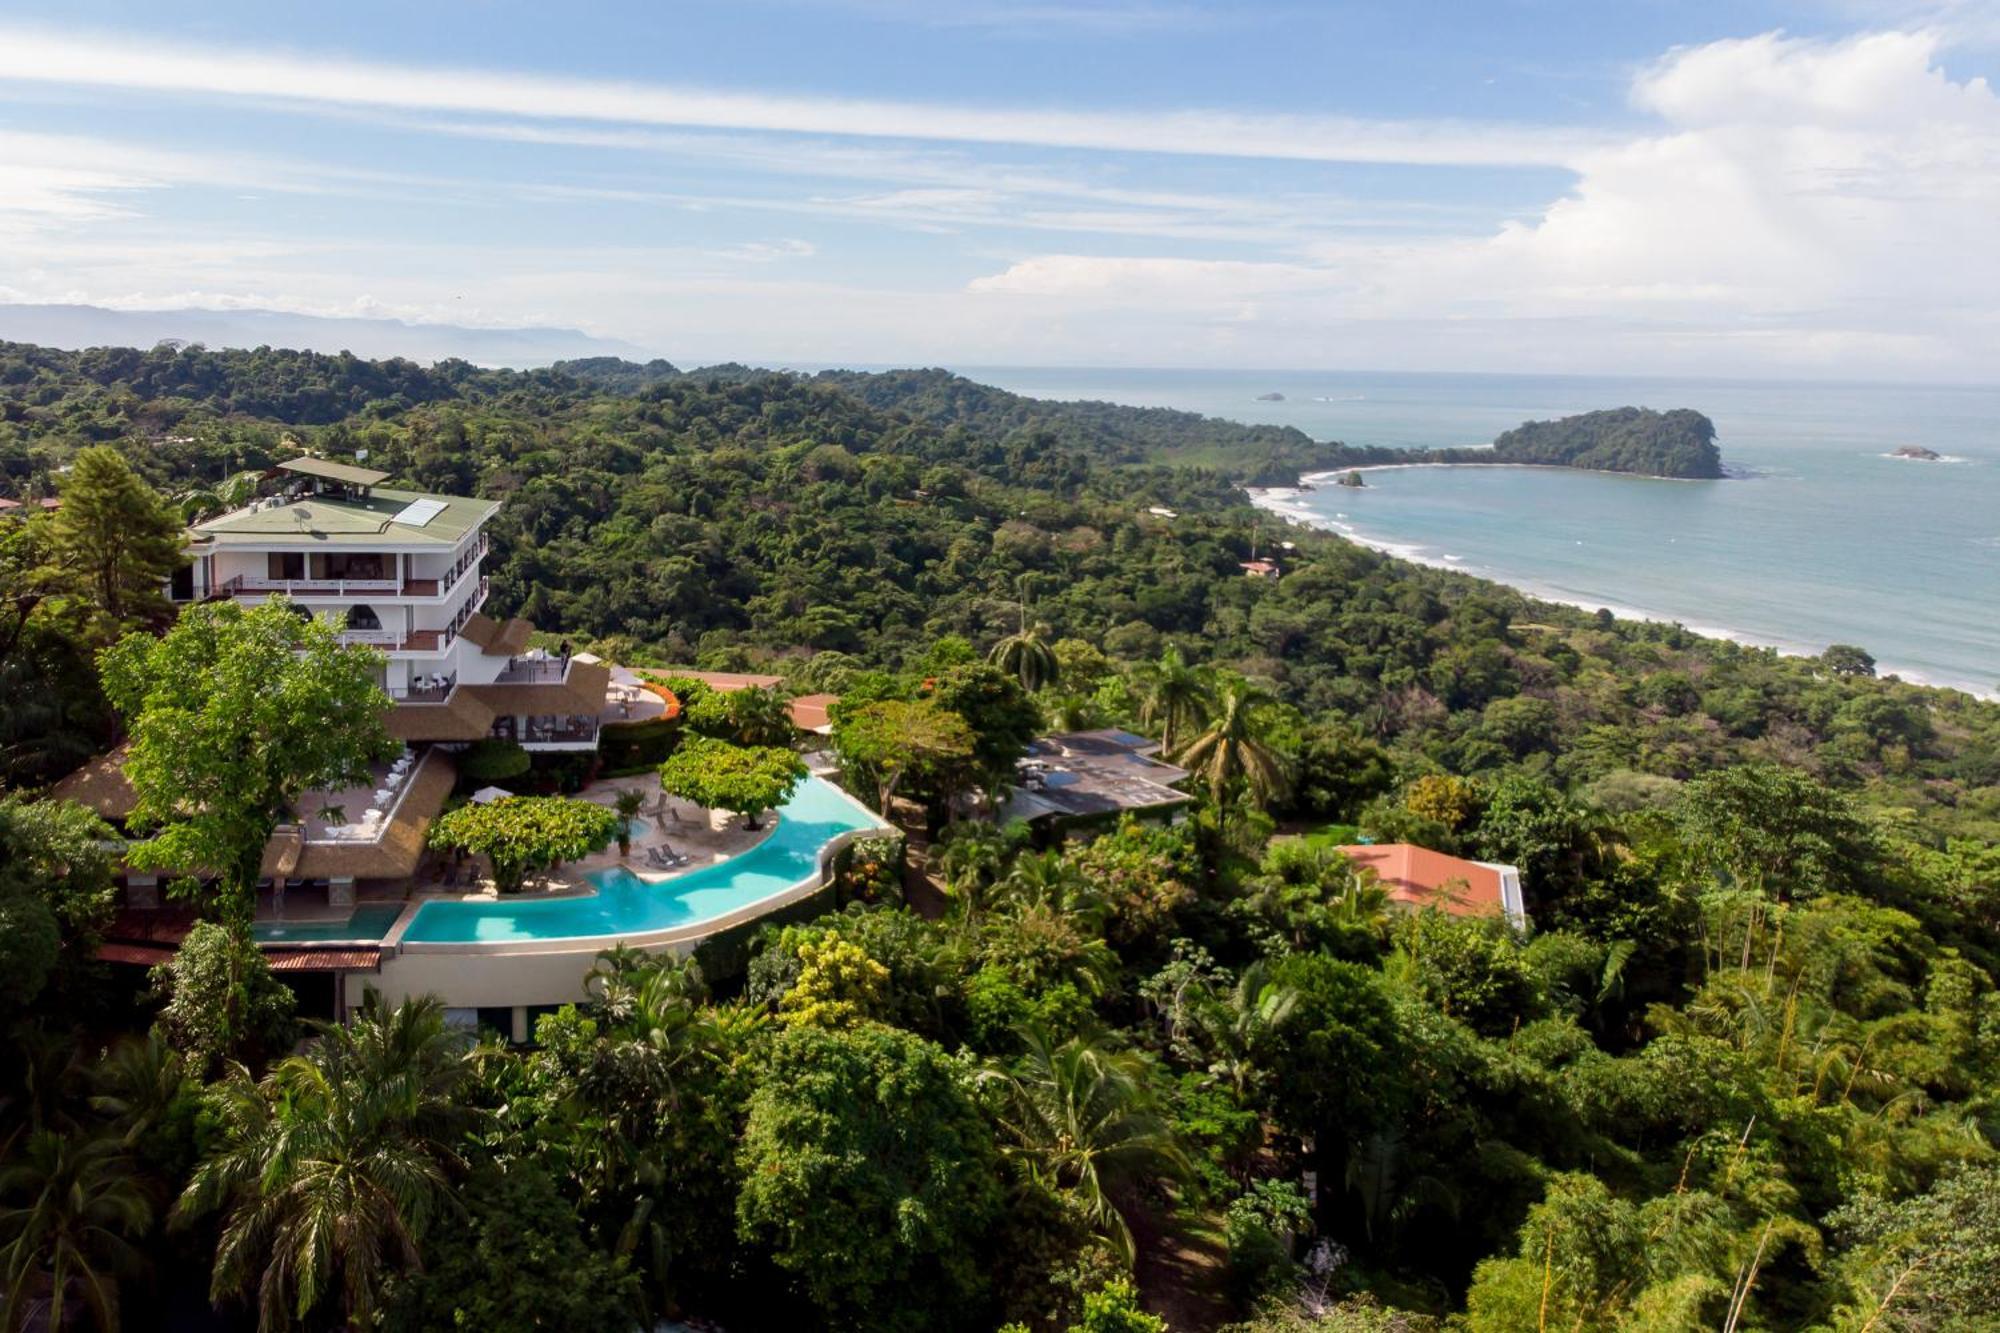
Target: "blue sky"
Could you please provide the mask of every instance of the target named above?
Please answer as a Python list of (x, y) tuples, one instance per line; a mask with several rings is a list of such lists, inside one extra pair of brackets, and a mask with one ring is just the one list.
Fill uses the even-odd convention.
[(192, 15), (151, 5), (73, 0), (60, 12), (0, 4), (0, 299), (153, 308), (238, 306), (476, 325), (571, 325), (686, 362), (1209, 365), (1993, 378), (2000, 271), (1987, 237), (2000, 205), (2000, 107), (1985, 79), (2000, 46), (2000, 12), (1977, 0), (1793, 3), (1196, 4), (1161, 0), (739, 0), (730, 4), (204, 4)]

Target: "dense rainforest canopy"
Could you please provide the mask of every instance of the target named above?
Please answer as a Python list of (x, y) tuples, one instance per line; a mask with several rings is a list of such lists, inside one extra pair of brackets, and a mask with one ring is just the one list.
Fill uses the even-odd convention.
[[(687, 965), (611, 954), (588, 1003), (542, 1017), (526, 1050), (450, 1033), (433, 1005), (373, 1010), (296, 1048), (288, 995), (219, 927), (197, 931), (149, 990), (91, 956), (111, 898), (100, 825), (38, 790), (118, 731), (94, 664), (117, 635), (164, 628), (90, 552), (87, 532), (47, 515), (0, 522), (0, 972), (16, 1016), (0, 1069), (0, 1284), (30, 1300), (61, 1287), (75, 1327), (135, 1310), (218, 1306), (242, 1324), (617, 1328), (682, 1314), (746, 1328), (1317, 1329), (1980, 1329), (2000, 1316), (2000, 708), (1886, 678), (1859, 647), (1805, 660), (1538, 602), (1490, 583), (1404, 564), (1258, 512), (1237, 488), (1277, 467), (1318, 466), (1335, 446), (1168, 413), (1033, 403), (936, 372), (807, 376), (595, 362), (518, 373), (290, 353), (0, 348), (0, 492), (30, 497), (97, 487), (148, 523), (221, 505), (239, 475), (306, 448), (391, 471), (404, 484), (495, 497), (492, 604), (629, 664), (770, 670), (792, 690), (838, 692), (832, 742), (858, 795), (896, 809), (930, 848), (906, 880), (894, 845), (867, 846), (841, 878), (839, 909), (708, 947)], [(1002, 784), (1036, 726), (1141, 729), (1201, 769), (1189, 820), (1043, 848), (1022, 830), (948, 819), (952, 794)], [(1399, 911), (1333, 847), (1364, 835), (1520, 866), (1531, 924)], [(741, 719), (695, 701), (689, 734), (740, 740)], [(106, 445), (160, 495), (129, 487), (90, 445)], [(1278, 550), (1279, 578), (1246, 577), (1243, 562)], [(299, 1244), (312, 1220), (339, 1219), (326, 1247)]]
[(1723, 475), (1713, 422), (1692, 408), (1663, 411), (1629, 407), (1581, 414), (1552, 421), (1532, 421), (1498, 436), (1494, 443), (1493, 458), (1505, 462), (1566, 466), (1685, 479), (1715, 479)]

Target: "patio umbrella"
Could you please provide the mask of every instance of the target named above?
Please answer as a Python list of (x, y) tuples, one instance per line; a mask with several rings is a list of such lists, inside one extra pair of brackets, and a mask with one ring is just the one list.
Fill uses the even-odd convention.
[(514, 793), (496, 786), (488, 786), (473, 793), (470, 798), (471, 802), (477, 804), (486, 804), (513, 796)]

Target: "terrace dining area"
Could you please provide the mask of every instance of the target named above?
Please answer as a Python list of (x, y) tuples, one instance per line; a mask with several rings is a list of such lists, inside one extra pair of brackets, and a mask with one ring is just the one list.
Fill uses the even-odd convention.
[(421, 759), (407, 747), (390, 762), (372, 765), (367, 782), (351, 787), (309, 793), (299, 804), (298, 815), (305, 842), (372, 842), (378, 840), (395, 817), (413, 784)]
[(669, 710), (665, 696), (656, 689), (647, 688), (638, 674), (629, 668), (613, 667), (611, 672), (601, 719), (606, 725), (648, 722), (665, 716)]

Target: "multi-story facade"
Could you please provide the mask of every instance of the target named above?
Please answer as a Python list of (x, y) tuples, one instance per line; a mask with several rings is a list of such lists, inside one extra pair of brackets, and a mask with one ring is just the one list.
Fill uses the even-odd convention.
[[(375, 767), (368, 781), (348, 791), (308, 793), (265, 851), (264, 874), (275, 897), (292, 887), (322, 885), (330, 908), (352, 906), (359, 884), (406, 885), (423, 858), (426, 833), (457, 780), (452, 752), (488, 736), (515, 740), (530, 750), (595, 750), (610, 672), (598, 661), (529, 650), (532, 627), (522, 620), (497, 621), (485, 615), (485, 525), (499, 508), (494, 502), (384, 488), (385, 473), (314, 458), (279, 463), (270, 476), (274, 493), (194, 527), (189, 534), (190, 564), (176, 575), (171, 592), (177, 602), (229, 599), (258, 603), (283, 594), (298, 612), (339, 619), (344, 639), (380, 650), (379, 681), (392, 702), (384, 723), (391, 736), (406, 743), (403, 755)], [(137, 799), (124, 774), (123, 745), (56, 783), (55, 795), (82, 802), (113, 823), (123, 823)], [(125, 904), (138, 909), (158, 908), (161, 875), (124, 872)]]
[(385, 488), (386, 473), (316, 458), (302, 458), (277, 465), (277, 492), (191, 529), (189, 566), (173, 587), (178, 600), (229, 598), (256, 603), (283, 594), (302, 612), (339, 618), (346, 641), (374, 646), (384, 654), (381, 683), (396, 706), (387, 722), (392, 735), (407, 741), (463, 742), (494, 735), (515, 740), (531, 750), (593, 750), (609, 675), (601, 665), (526, 651), (532, 628), (524, 621), (497, 622), (486, 616), (485, 525), (499, 508), (498, 502)]

